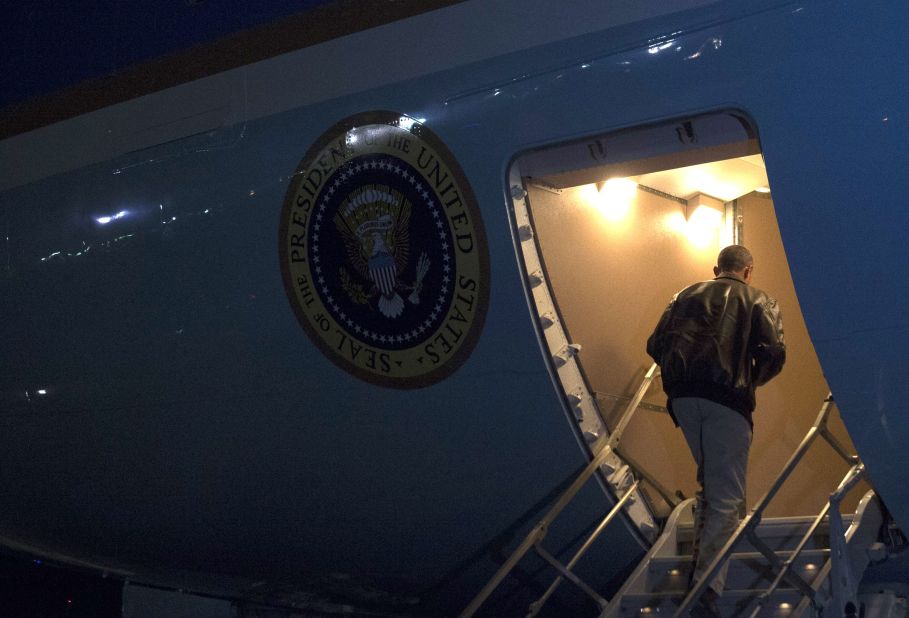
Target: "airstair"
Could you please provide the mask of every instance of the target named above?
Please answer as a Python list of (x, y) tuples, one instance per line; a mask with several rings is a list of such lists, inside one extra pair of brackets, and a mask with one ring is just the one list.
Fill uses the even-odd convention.
[[(779, 567), (775, 568), (758, 547), (745, 538), (730, 555), (726, 590), (717, 603), (723, 616), (764, 617), (810, 616), (819, 614), (821, 607), (829, 607), (839, 593), (832, 589), (831, 564), (832, 545), (842, 551), (853, 584), (857, 584), (873, 551), (884, 551), (875, 544), (882, 521), (881, 513), (873, 492), (867, 492), (854, 515), (840, 516), (840, 526), (846, 530), (843, 543), (831, 542), (831, 526), (825, 518), (819, 521), (812, 517), (767, 518), (754, 528), (759, 543), (772, 551), (777, 562), (803, 581), (813, 592), (806, 597), (794, 582), (779, 577)], [(669, 616), (677, 612), (686, 595), (692, 563), (693, 499), (689, 499), (676, 508), (668, 520), (663, 533), (639, 566), (603, 612), (601, 618), (657, 614)], [(844, 615), (856, 613), (848, 607), (848, 598), (842, 601)]]
[[(581, 473), (459, 617), (470, 618), (525, 555), (533, 549), (558, 573), (544, 595), (528, 608), (527, 618), (537, 615), (556, 588), (566, 580), (588, 594), (600, 608), (599, 618), (613, 618), (654, 614), (676, 618), (697, 614), (696, 604), (715, 574), (729, 561), (726, 590), (717, 604), (723, 617), (761, 618), (765, 617), (884, 618), (904, 614), (866, 609), (859, 602), (859, 585), (870, 561), (887, 555), (886, 546), (878, 540), (886, 516), (873, 490), (863, 495), (854, 514), (841, 514), (840, 505), (846, 494), (865, 478), (865, 467), (857, 455), (849, 454), (826, 427), (834, 403), (831, 395), (826, 396), (817, 419), (766, 494), (746, 516), (707, 571), (707, 575), (693, 588), (689, 589), (693, 539), (693, 499), (676, 500), (636, 463), (631, 462), (635, 481), (567, 564), (559, 563), (541, 544), (552, 522), (610, 454), (620, 454), (621, 436), (659, 370), (653, 365), (608, 440)], [(643, 482), (650, 483), (674, 507), (661, 533), (642, 561), (610, 601), (606, 599), (571, 571), (625, 504), (628, 496)], [(806, 517), (763, 518), (764, 511), (818, 436), (851, 466), (820, 512)]]

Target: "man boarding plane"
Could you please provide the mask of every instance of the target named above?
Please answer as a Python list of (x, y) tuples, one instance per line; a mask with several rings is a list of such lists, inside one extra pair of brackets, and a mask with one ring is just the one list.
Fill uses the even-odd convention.
[(668, 418), (643, 346), (668, 296), (705, 273), (723, 245), (744, 243), (762, 266), (753, 279), (786, 307), (787, 369), (759, 392), (746, 493), (751, 515), (720, 557), (730, 571), (718, 610), (725, 615), (901, 614), (908, 574), (900, 529), (909, 519), (909, 498), (904, 481), (907, 385), (900, 375), (909, 337), (902, 312), (906, 175), (906, 67), (893, 59), (908, 9), (899, 3), (692, 0), (660, 4), (503, 2), (465, 1), (358, 30), (343, 3), (243, 33), (240, 55), (215, 42), (140, 66), (110, 89), (83, 85), (12, 111), (0, 148), (0, 214), (6, 239), (2, 283), (0, 541), (11, 550), (122, 579), (126, 616), (152, 592), (190, 602), (178, 589), (218, 600), (247, 617), (267, 606), (306, 614), (451, 615), (597, 615), (687, 611), (703, 590), (685, 596), (690, 567), (691, 511), (694, 471), (680, 433)]

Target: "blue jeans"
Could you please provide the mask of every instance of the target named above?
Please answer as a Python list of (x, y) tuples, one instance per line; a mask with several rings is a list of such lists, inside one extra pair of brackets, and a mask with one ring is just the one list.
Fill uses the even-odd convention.
[[(746, 513), (745, 493), (747, 461), (752, 438), (751, 427), (743, 415), (732, 409), (704, 398), (685, 397), (672, 399), (672, 408), (697, 465), (697, 479), (700, 487), (695, 508), (694, 570), (692, 582), (700, 580)], [(728, 561), (709, 586), (720, 595), (724, 589), (728, 567)]]

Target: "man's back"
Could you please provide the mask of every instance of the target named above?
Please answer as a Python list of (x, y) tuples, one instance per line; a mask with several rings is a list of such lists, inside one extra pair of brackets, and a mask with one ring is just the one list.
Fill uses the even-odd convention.
[(754, 389), (778, 374), (786, 360), (781, 317), (776, 301), (760, 290), (750, 286), (737, 277), (724, 274), (713, 280), (697, 283), (679, 292), (670, 304), (648, 342), (647, 351), (661, 367), (664, 388), (670, 397), (697, 396), (712, 400), (737, 410), (749, 419), (755, 406)]
[[(752, 412), (755, 407), (755, 388), (778, 374), (785, 360), (782, 321), (776, 301), (760, 290), (750, 286), (754, 263), (751, 253), (742, 245), (731, 245), (720, 252), (714, 269), (715, 279), (694, 284), (678, 293), (668, 305), (647, 344), (647, 353), (660, 365), (664, 389), (669, 397), (668, 408), (684, 435), (698, 468), (699, 490), (695, 510), (696, 521), (693, 556), (692, 584), (704, 577), (710, 565), (736, 527), (744, 512), (747, 461), (753, 433)], [(728, 563), (716, 573), (700, 600), (697, 615), (713, 618), (719, 618), (716, 600), (724, 589)]]

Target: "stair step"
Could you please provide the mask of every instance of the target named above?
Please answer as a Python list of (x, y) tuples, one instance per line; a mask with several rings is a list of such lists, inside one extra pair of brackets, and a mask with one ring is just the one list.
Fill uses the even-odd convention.
[[(674, 613), (684, 599), (683, 594), (676, 592), (654, 592), (648, 593), (625, 594), (620, 601), (621, 616), (645, 616), (656, 615), (668, 618)], [(756, 604), (758, 598), (762, 591), (758, 590), (727, 589), (717, 602), (721, 614), (726, 618), (748, 617)], [(782, 588), (776, 591), (769, 602), (758, 615), (761, 618), (787, 618), (802, 599), (801, 595), (796, 589)]]
[[(768, 588), (777, 574), (771, 570), (766, 558), (758, 552), (742, 552), (732, 554), (727, 579), (727, 587), (741, 589)], [(647, 590), (652, 591), (681, 591), (685, 589), (692, 566), (692, 555), (655, 557), (651, 560), (647, 577)], [(830, 549), (806, 549), (801, 552), (791, 570), (810, 583), (820, 569), (830, 556)], [(790, 552), (776, 552), (782, 562), (788, 559)]]
[[(785, 518), (769, 518), (762, 521), (757, 528), (757, 536), (771, 548), (775, 551), (788, 550), (794, 549), (813, 522), (813, 517), (787, 517)], [(806, 546), (806, 549), (820, 549), (829, 548), (829, 525), (825, 520), (818, 527)], [(691, 554), (694, 527), (689, 524), (680, 526), (678, 530), (678, 544), (677, 551), (681, 554)], [(736, 549), (742, 552), (751, 552), (756, 550), (746, 535), (740, 542)], [(848, 527), (852, 519), (851, 515), (843, 516), (844, 529)]]

